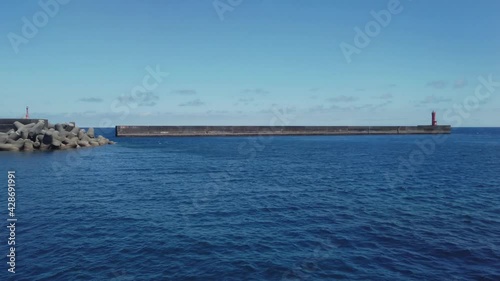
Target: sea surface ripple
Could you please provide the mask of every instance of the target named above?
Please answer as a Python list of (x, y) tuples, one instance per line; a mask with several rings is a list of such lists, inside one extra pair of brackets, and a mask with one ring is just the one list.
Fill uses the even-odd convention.
[[(0, 153), (0, 173), (6, 187), (8, 170), (15, 169), (17, 177), (17, 256), (15, 280), (500, 280), (500, 128), (464, 128), (455, 130), (437, 143), (434, 136), (316, 136), (282, 137), (117, 138), (118, 145), (86, 149), (45, 153)], [(2, 229), (6, 229), (7, 193), (5, 189), (0, 195), (3, 218)], [(2, 230), (0, 248), (6, 262), (8, 233)], [(5, 262), (0, 268), (0, 279), (13, 278)], [(113, 139), (113, 130), (102, 129), (100, 133)]]

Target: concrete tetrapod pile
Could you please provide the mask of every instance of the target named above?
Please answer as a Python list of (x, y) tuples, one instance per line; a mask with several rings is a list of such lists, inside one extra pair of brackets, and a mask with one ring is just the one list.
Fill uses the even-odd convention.
[(61, 150), (74, 148), (98, 146), (116, 143), (100, 135), (96, 139), (93, 127), (86, 131), (77, 127), (74, 123), (54, 124), (56, 125), (46, 124), (44, 120), (39, 120), (37, 123), (23, 124), (18, 121), (15, 121), (12, 129), (5, 133), (0, 132), (0, 151), (30, 151), (39, 150), (43, 151), (52, 150)]

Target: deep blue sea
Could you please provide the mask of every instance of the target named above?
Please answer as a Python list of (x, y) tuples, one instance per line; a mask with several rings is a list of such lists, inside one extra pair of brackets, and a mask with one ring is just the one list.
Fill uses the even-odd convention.
[[(0, 280), (485, 280), (500, 280), (500, 128), (458, 128), (449, 136), (313, 136), (277, 137), (117, 138), (117, 145), (70, 151), (24, 153), (0, 152), (0, 190), (1, 222), (0, 253), (3, 257), (0, 269)], [(7, 170), (16, 171), (16, 274), (7, 273)], [(112, 129), (103, 129), (103, 135), (114, 139)]]

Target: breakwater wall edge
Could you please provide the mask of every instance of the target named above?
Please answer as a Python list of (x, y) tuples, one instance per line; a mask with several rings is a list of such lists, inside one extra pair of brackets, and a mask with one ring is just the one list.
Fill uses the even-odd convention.
[(120, 125), (115, 127), (115, 135), (118, 137), (170, 137), (193, 136), (235, 136), (290, 135), (387, 135), (431, 134), (447, 134), (451, 133), (451, 126), (447, 125), (432, 126), (428, 125), (412, 126), (275, 126), (277, 127), (269, 126), (132, 126)]

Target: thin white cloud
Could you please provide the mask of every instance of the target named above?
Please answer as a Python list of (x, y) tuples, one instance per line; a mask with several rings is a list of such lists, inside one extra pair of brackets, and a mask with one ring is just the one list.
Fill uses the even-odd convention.
[(103, 99), (99, 98), (92, 97), (88, 97), (86, 98), (82, 98), (77, 101), (83, 102), (94, 103), (98, 103), (103, 102)]
[(420, 104), (436, 104), (441, 103), (450, 102), (453, 100), (450, 98), (442, 97), (431, 95), (433, 96), (429, 96), (425, 97), (421, 102), (420, 100)]
[(376, 99), (387, 100), (391, 99), (393, 98), (393, 94), (389, 93), (386, 93), (375, 97)]
[(253, 89), (246, 89), (242, 91), (243, 93), (248, 94), (249, 94), (266, 95), (270, 93), (269, 91), (261, 88), (257, 88)]
[(192, 89), (178, 89), (180, 90), (175, 90), (171, 91), (172, 94), (185, 95), (196, 95), (197, 93), (197, 91)]
[(183, 107), (187, 106), (192, 106), (190, 107), (199, 106), (205, 105), (205, 102), (203, 102), (199, 99), (195, 99), (195, 100), (188, 101), (180, 104), (178, 105)]
[(136, 104), (139, 106), (154, 106), (156, 105), (159, 98), (158, 96), (151, 92), (147, 92), (143, 93), (138, 93), (135, 97), (131, 95), (124, 95), (119, 97), (118, 100), (123, 104)]
[(353, 102), (358, 100), (358, 98), (353, 96), (340, 95), (342, 96), (338, 96), (331, 98), (327, 99), (328, 101), (333, 102)]
[(426, 86), (437, 89), (443, 89), (447, 87), (447, 82), (443, 80), (435, 80), (433, 81), (429, 81), (426, 85)]
[(466, 79), (464, 78), (460, 79), (459, 79), (454, 82), (453, 88), (456, 89), (460, 89), (466, 87), (468, 83)]

